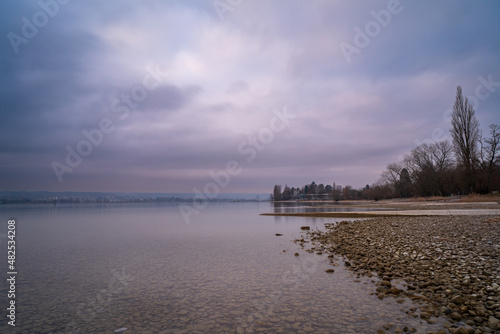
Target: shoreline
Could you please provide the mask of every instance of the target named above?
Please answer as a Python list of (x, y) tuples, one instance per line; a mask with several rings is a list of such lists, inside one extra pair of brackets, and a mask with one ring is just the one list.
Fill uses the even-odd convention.
[[(328, 218), (370, 218), (400, 216), (433, 216), (486, 215), (500, 215), (500, 202), (496, 201), (492, 201), (488, 198), (489, 201), (484, 202), (478, 201), (460, 201), (450, 202), (446, 200), (434, 200), (424, 201), (418, 200), (414, 201), (400, 200), (389, 200), (376, 202), (372, 201), (362, 202), (347, 202), (343, 205), (339, 204), (311, 205), (303, 206), (309, 209), (319, 208), (324, 209), (332, 208), (332, 212), (281, 212), (263, 213), (260, 215), (269, 216), (292, 216), (305, 217)], [(359, 211), (333, 211), (341, 207), (367, 209), (372, 211), (357, 210)], [(281, 207), (284, 202), (282, 202), (274, 209)]]
[(306, 217), (329, 218), (365, 218), (388, 217), (399, 217), (412, 216), (421, 217), (444, 216), (483, 216), (490, 215), (495, 216), (500, 215), (500, 209), (434, 209), (428, 210), (415, 209), (413, 210), (405, 210), (397, 211), (393, 210), (383, 211), (384, 210), (376, 211), (365, 211), (343, 212), (315, 212), (293, 213), (262, 213), (263, 216), (293, 216)]
[[(489, 215), (418, 215), (372, 216), (365, 213), (342, 213), (294, 214), (268, 214), (275, 215), (317, 217), (333, 217), (362, 218), (371, 218), (335, 224), (325, 224), (325, 230), (315, 230), (307, 231), (302, 239), (294, 240), (303, 248), (308, 247), (307, 252), (314, 252), (320, 249), (324, 252), (343, 257), (345, 261), (345, 266), (358, 274), (371, 277), (375, 274), (380, 280), (375, 283), (377, 296), (381, 299), (389, 296), (398, 298), (407, 297), (420, 304), (420, 314), (415, 313), (409, 314), (430, 323), (436, 321), (440, 317), (445, 317), (450, 321), (443, 326), (451, 333), (500, 333), (500, 218)], [(396, 287), (393, 282), (403, 280), (403, 286)], [(378, 333), (386, 333), (383, 328)]]

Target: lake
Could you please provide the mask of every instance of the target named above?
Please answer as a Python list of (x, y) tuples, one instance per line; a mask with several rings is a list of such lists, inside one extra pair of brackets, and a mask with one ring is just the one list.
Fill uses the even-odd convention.
[[(335, 259), (339, 266), (332, 266), (327, 256), (308, 253), (292, 240), (301, 236), (300, 227), (304, 225), (321, 228), (327, 222), (335, 222), (343, 219), (262, 216), (258, 214), (280, 210), (268, 202), (248, 202), (244, 203), (212, 203), (192, 217), (189, 225), (183, 220), (176, 204), (110, 204), (48, 205), (0, 205), (0, 214), (2, 221), (0, 244), (5, 260), (0, 261), (2, 309), (6, 311), (7, 305), (7, 220), (16, 219), (16, 328), (10, 327), (4, 314), (0, 319), (0, 333), (110, 333), (121, 328), (126, 333), (372, 333), (392, 322), (391, 331), (408, 324), (422, 333), (436, 328), (417, 318), (408, 317), (401, 309), (406, 310), (414, 306), (410, 300), (398, 304), (394, 298), (377, 299), (372, 278), (358, 277), (343, 266), (342, 258)], [(336, 270), (331, 274), (324, 271), (331, 268)]]

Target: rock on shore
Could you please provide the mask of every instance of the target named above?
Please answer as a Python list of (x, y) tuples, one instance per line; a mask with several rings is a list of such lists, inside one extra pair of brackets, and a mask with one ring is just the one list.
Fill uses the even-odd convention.
[[(334, 224), (326, 224), (326, 231), (308, 231), (305, 239), (331, 253), (346, 257), (350, 263), (349, 269), (365, 275), (377, 274), (380, 279), (376, 292), (381, 299), (388, 295), (395, 296), (407, 296), (422, 303), (420, 317), (425, 320), (442, 315), (447, 316), (454, 325), (449, 328), (449, 332), (492, 333), (500, 332), (500, 219), (483, 216), (429, 216), (425, 217), (386, 217)], [(398, 287), (390, 283), (396, 279), (402, 279), (407, 283)]]

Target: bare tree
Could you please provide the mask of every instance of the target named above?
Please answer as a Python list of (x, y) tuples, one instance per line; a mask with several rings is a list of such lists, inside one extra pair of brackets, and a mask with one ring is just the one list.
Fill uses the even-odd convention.
[(453, 108), (452, 119), (452, 129), (450, 130), (453, 140), (453, 144), (457, 157), (457, 159), (462, 171), (462, 178), (464, 191), (469, 193), (474, 191), (474, 185), (475, 171), (478, 160), (479, 127), (479, 123), (475, 116), (475, 112), (467, 97), (463, 98), (461, 86), (458, 85), (455, 103)]
[(406, 168), (403, 168), (400, 173), (399, 185), (398, 189), (402, 198), (410, 197), (412, 193), (412, 184), (409, 172)]
[(492, 177), (496, 169), (496, 160), (498, 160), (498, 154), (500, 150), (500, 126), (495, 124), (490, 124), (490, 137), (484, 140), (485, 144), (483, 146), (483, 142), (481, 139), (481, 166), (486, 180), (484, 181), (486, 187), (485, 192), (491, 191), (492, 187)]
[(454, 177), (455, 171), (454, 167), (455, 163), (453, 153), (453, 148), (452, 144), (448, 141), (442, 141), (432, 145), (432, 150), (433, 162), (436, 175), (436, 181), (438, 189), (440, 195), (445, 195), (450, 194), (456, 190), (454, 183)]
[(490, 138), (485, 139), (485, 141), (487, 145), (485, 149), (486, 156), (486, 160), (488, 164), (489, 167), (492, 167), (495, 161), (495, 158), (497, 154), (500, 150), (500, 126), (495, 124), (491, 124), (490, 127)]
[(336, 185), (335, 181), (333, 184), (332, 191), (332, 198), (336, 201), (340, 200), (341, 199), (342, 189), (343, 189), (341, 185)]
[(413, 149), (410, 154), (410, 159), (412, 167), (413, 176), (419, 193), (423, 196), (431, 196), (437, 194), (436, 170), (433, 159), (434, 146), (430, 144), (422, 144)]
[(351, 190), (352, 192), (352, 186), (348, 185), (346, 185), (343, 189), (343, 198), (346, 200), (351, 199), (351, 194), (352, 196)]
[(428, 144), (424, 143), (414, 148), (411, 152), (411, 156), (414, 164), (420, 171), (428, 169), (434, 170), (434, 165), (433, 161), (434, 153), (435, 149), (433, 144)]
[(389, 183), (392, 186), (396, 186), (396, 185), (399, 180), (400, 174), (402, 167), (403, 166), (399, 163), (389, 163), (391, 164), (387, 165), (386, 169), (382, 174), (381, 176), (385, 183)]
[(452, 169), (454, 164), (453, 155), (453, 147), (450, 142), (446, 140), (447, 141), (442, 141), (434, 144), (432, 152), (434, 162), (435, 162), (438, 171), (447, 171)]
[(420, 145), (414, 148), (409, 155), (406, 155), (402, 162), (402, 164), (409, 174), (411, 182), (414, 182), (416, 193), (422, 196), (443, 195), (450, 194), (453, 190), (453, 179), (452, 175), (454, 172), (453, 149), (452, 145), (447, 141), (443, 141), (437, 143)]

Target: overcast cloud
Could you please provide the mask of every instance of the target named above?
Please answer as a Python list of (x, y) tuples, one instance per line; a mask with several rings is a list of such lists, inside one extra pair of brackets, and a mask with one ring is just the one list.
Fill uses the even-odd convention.
[[(452, 107), (457, 85), (462, 85), (465, 94), (475, 99), (477, 116), (485, 133), (489, 124), (500, 122), (500, 3), (496, 1), (334, 1), (329, 0), (153, 1), (114, 1), (42, 0), (38, 1), (3, 1), (0, 5), (1, 49), (0, 190), (44, 190), (166, 192), (191, 192), (210, 181), (209, 173), (225, 169), (228, 161), (236, 160), (242, 169), (222, 191), (227, 192), (270, 192), (274, 184), (300, 186), (309, 182), (362, 186), (373, 183), (388, 163), (397, 161), (419, 143), (448, 137), (450, 127), (446, 111)], [(67, 162), (68, 146), (77, 153), (79, 143), (88, 140), (82, 132), (95, 130), (102, 132), (102, 138), (96, 135), (89, 154), (71, 166)], [(274, 122), (280, 129), (267, 138), (277, 111), (293, 118)], [(258, 138), (265, 138), (254, 146), (255, 155), (250, 156), (251, 138)]]

